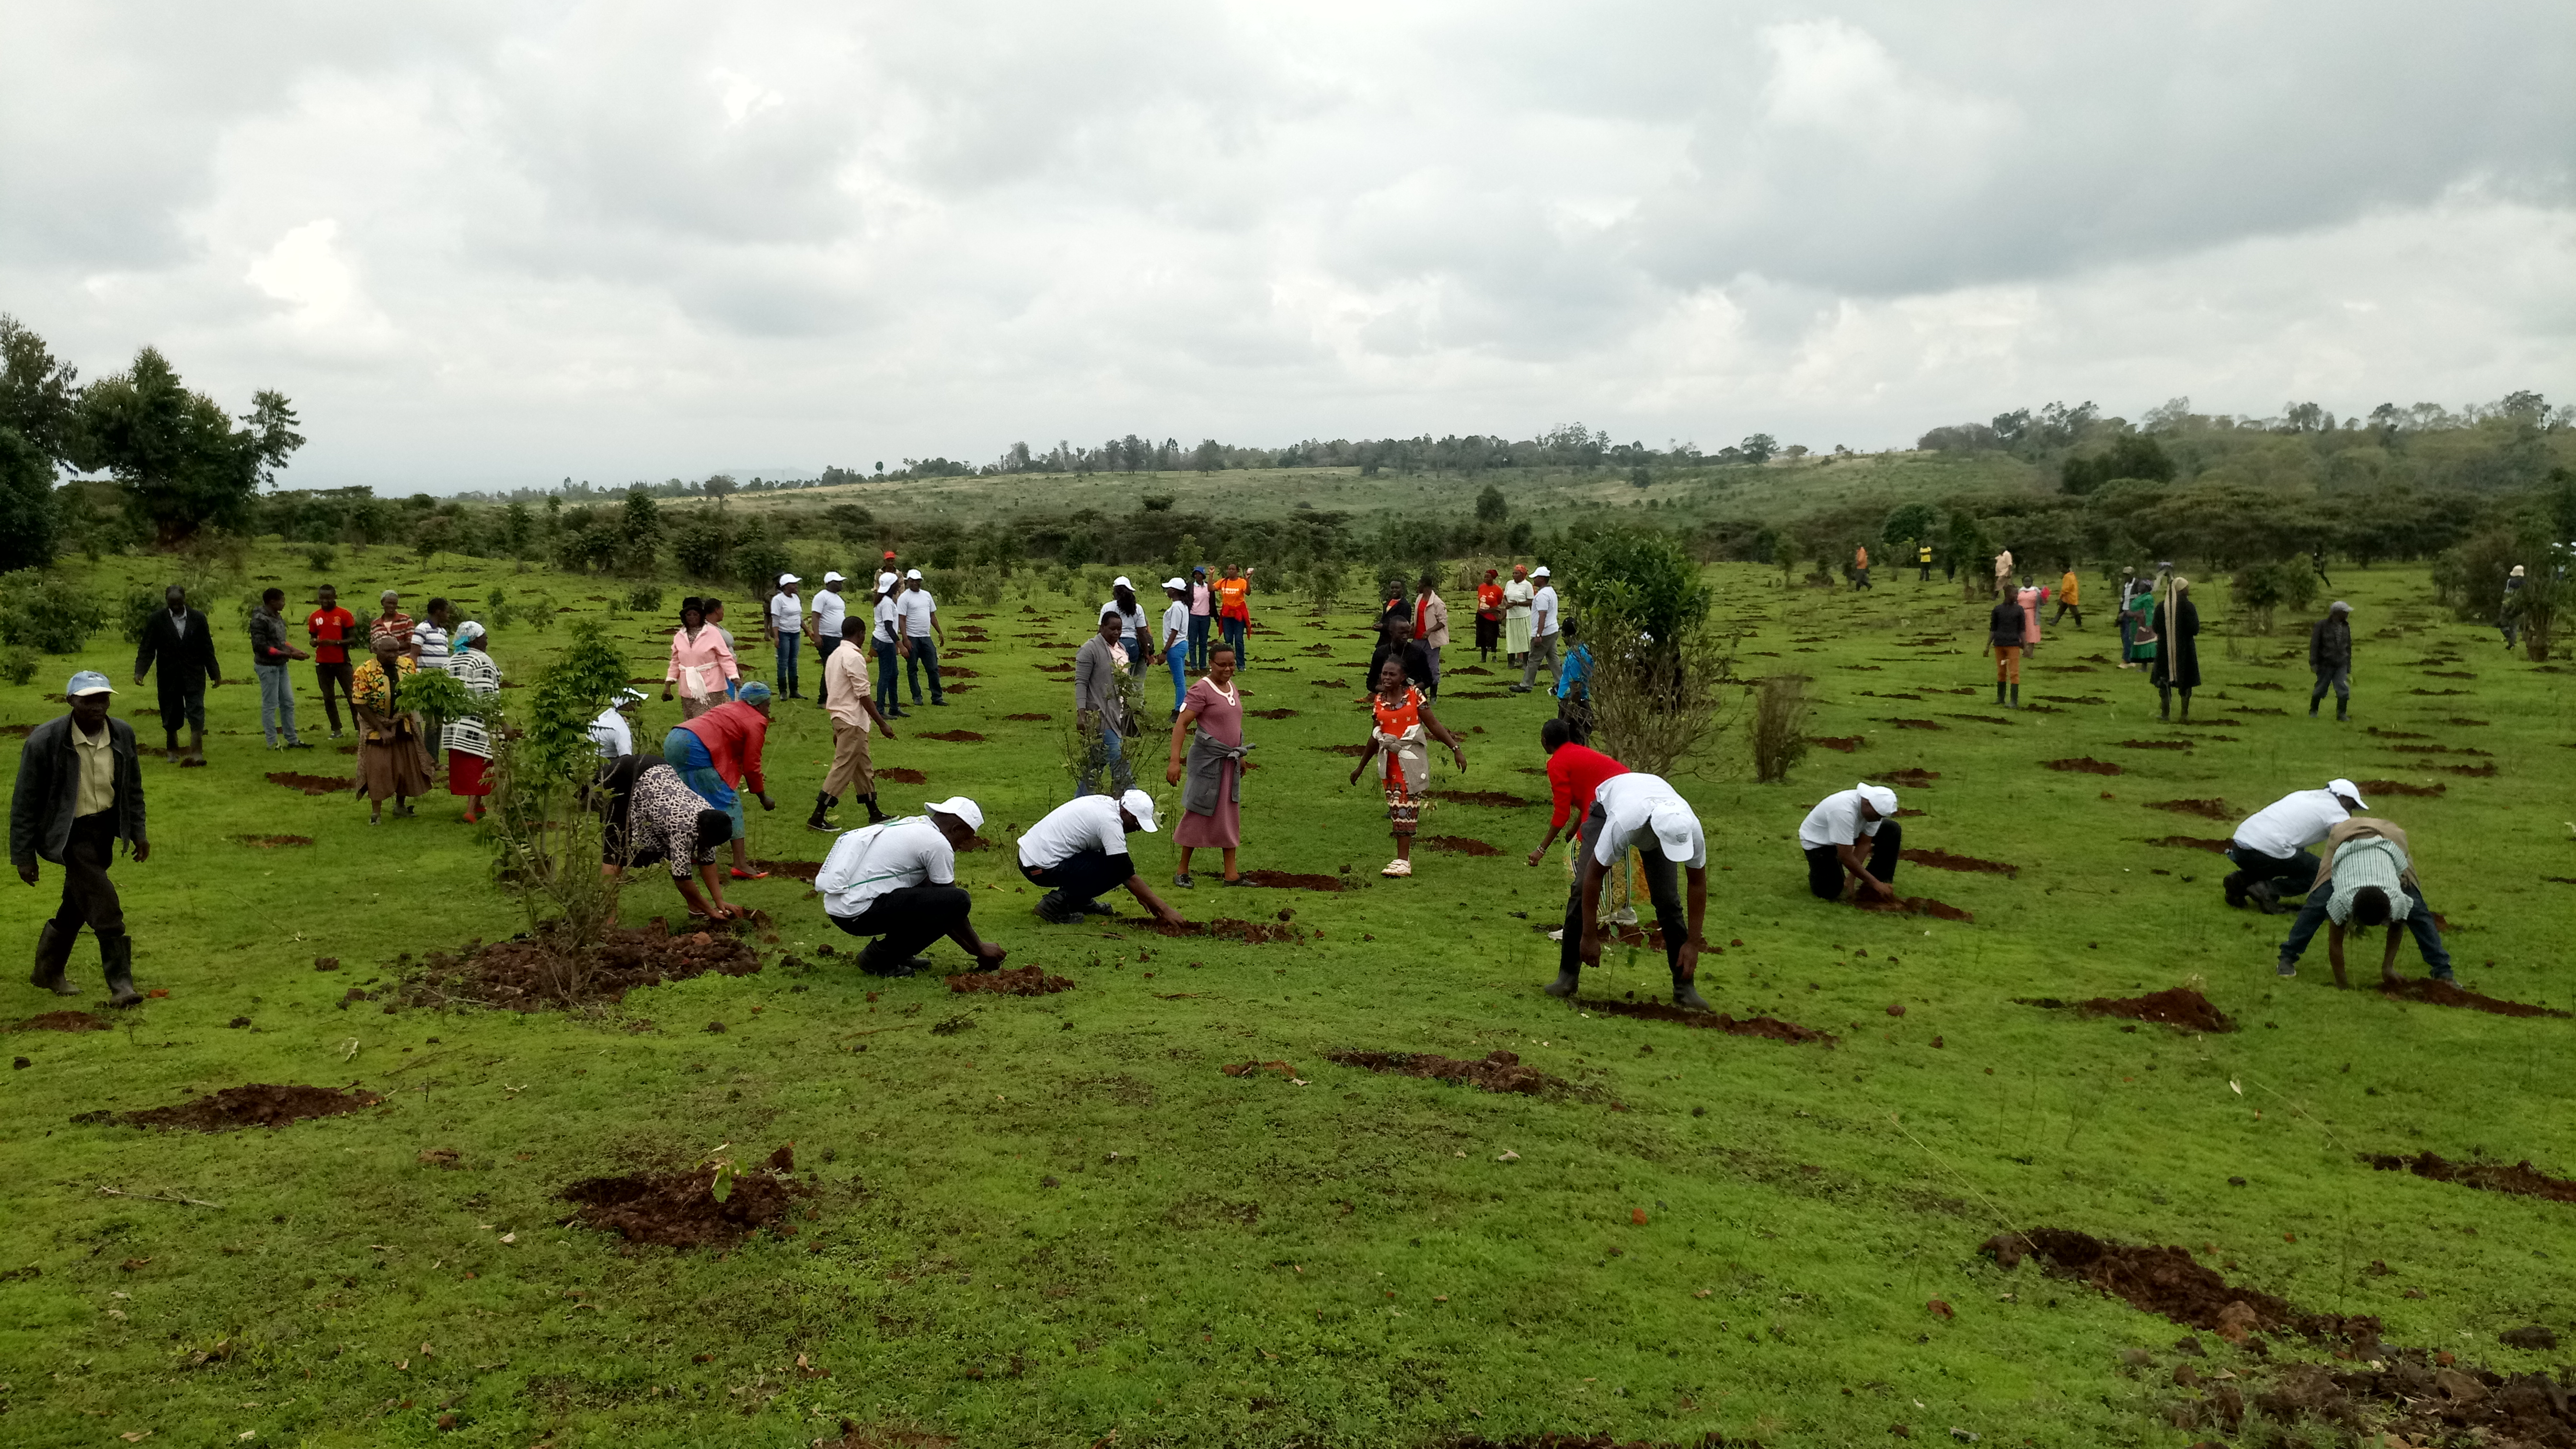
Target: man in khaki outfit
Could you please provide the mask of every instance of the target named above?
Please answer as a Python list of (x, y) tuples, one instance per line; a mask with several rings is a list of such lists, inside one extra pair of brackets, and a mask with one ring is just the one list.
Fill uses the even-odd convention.
[(824, 663), (821, 696), (833, 728), (834, 756), (806, 826), (817, 831), (835, 830), (825, 817), (846, 790), (866, 805), (871, 825), (890, 818), (878, 807), (868, 746), (871, 725), (891, 739), (894, 735), (872, 696), (862, 642), (846, 634)]

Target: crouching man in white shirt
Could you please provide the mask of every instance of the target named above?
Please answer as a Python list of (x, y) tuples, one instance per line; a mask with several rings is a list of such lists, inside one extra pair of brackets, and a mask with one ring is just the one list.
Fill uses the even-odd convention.
[[(1573, 997), (1584, 965), (1599, 965), (1604, 936), (1599, 907), (1603, 881), (1633, 847), (1639, 852), (1671, 972), (1673, 1004), (1688, 1009), (1711, 1010), (1694, 986), (1696, 964), (1702, 948), (1707, 886), (1707, 852), (1704, 830), (1694, 811), (1665, 779), (1633, 771), (1602, 781), (1578, 835), (1580, 873), (1568, 902), (1560, 949), (1560, 975), (1544, 991), (1557, 997)], [(1687, 906), (1677, 875), (1687, 877)]]
[(962, 795), (925, 807), (925, 816), (899, 818), (846, 833), (835, 844), (814, 881), (831, 921), (848, 934), (877, 937), (860, 953), (860, 969), (874, 976), (910, 976), (930, 964), (914, 954), (942, 936), (952, 939), (973, 958), (972, 970), (997, 970), (1007, 953), (1003, 947), (981, 940), (969, 920), (973, 899), (954, 879), (954, 849), (973, 839), (983, 820), (980, 806)]
[(1096, 898), (1122, 884), (1157, 920), (1176, 925), (1183, 917), (1146, 886), (1128, 851), (1126, 835), (1140, 830), (1151, 834), (1157, 830), (1153, 797), (1132, 787), (1119, 796), (1082, 795), (1056, 808), (1021, 836), (1018, 859), (1023, 877), (1047, 890), (1034, 909), (1049, 924), (1073, 924), (1088, 914), (1116, 915), (1115, 910)]

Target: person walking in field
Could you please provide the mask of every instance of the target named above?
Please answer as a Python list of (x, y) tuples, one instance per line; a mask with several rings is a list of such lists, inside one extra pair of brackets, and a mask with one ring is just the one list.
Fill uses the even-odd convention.
[[(348, 653), (357, 633), (357, 620), (353, 613), (337, 604), (335, 587), (326, 583), (318, 588), (316, 607), (305, 620), (316, 676), (333, 739), (342, 738), (343, 730), (339, 706), (350, 699), (350, 682), (354, 667)], [(354, 705), (350, 715), (354, 724)]]
[(2025, 657), (2034, 657), (2042, 638), (2039, 614), (2047, 599), (2047, 590), (2034, 585), (2026, 574), (2021, 581), (2021, 587), (2011, 595), (2024, 616), (2024, 645)]
[(1870, 563), (1868, 551), (1864, 543), (1855, 547), (1852, 587), (1854, 591), (1869, 590), (1873, 588), (1869, 576)]
[(1173, 837), (1180, 854), (1174, 884), (1186, 890), (1195, 884), (1190, 868), (1193, 850), (1211, 848), (1221, 851), (1222, 886), (1241, 885), (1236, 864), (1241, 832), (1240, 811), (1242, 760), (1252, 746), (1243, 741), (1241, 691), (1232, 682), (1235, 674), (1232, 650), (1221, 643), (1212, 651), (1206, 673), (1193, 683), (1173, 725), (1166, 779), (1169, 784), (1187, 783)]
[(58, 908), (39, 930), (30, 984), (66, 997), (81, 994), (64, 979), (79, 930), (86, 923), (97, 941), (111, 1004), (128, 1008), (144, 999), (132, 980), (132, 944), (109, 870), (121, 839), (137, 866), (149, 859), (144, 793), (136, 740), (131, 726), (108, 715), (114, 693), (104, 673), (80, 670), (66, 682), (67, 714), (33, 727), (23, 743), (10, 810), (10, 856), (19, 877), (31, 889), (40, 883), (40, 860), (61, 866), (65, 875)]
[(1552, 688), (1558, 677), (1557, 649), (1561, 630), (1561, 619), (1557, 592), (1552, 583), (1549, 569), (1541, 564), (1530, 576), (1536, 586), (1529, 608), (1530, 634), (1524, 658), (1524, 676), (1514, 692), (1527, 693), (1534, 689), (1538, 672), (1543, 663), (1548, 672)]
[(1077, 731), (1086, 739), (1085, 756), (1075, 780), (1075, 795), (1090, 795), (1104, 766), (1109, 774), (1111, 792), (1122, 795), (1133, 787), (1133, 774), (1124, 758), (1124, 738), (1130, 725), (1123, 687), (1127, 657), (1121, 644), (1123, 623), (1114, 605), (1100, 613), (1097, 632), (1077, 651), (1073, 681)]
[[(841, 644), (848, 614), (847, 605), (840, 592), (844, 577), (836, 571), (828, 570), (823, 576), (805, 623), (805, 631), (813, 640), (817, 655), (818, 679)], [(827, 690), (818, 684), (817, 709), (828, 711)]]
[(1189, 586), (1179, 577), (1166, 580), (1164, 588), (1168, 601), (1160, 626), (1160, 640), (1157, 654), (1168, 670), (1174, 692), (1173, 713), (1178, 717), (1184, 706), (1184, 697), (1189, 687), (1186, 676), (1190, 617), (1188, 611)]
[[(494, 788), (489, 773), (494, 747), (490, 731), (480, 719), (471, 717), (445, 721), (442, 727), (449, 764), (448, 787), (451, 795), (469, 800), (464, 822), (474, 824), (486, 814), (484, 803)], [(465, 621), (455, 629), (447, 672), (479, 698), (498, 695), (503, 676), (488, 651), (486, 630), (479, 622)]]
[(1209, 645), (1214, 618), (1215, 598), (1205, 565), (1195, 565), (1189, 573), (1188, 666), (1192, 671), (1205, 672), (1209, 662)]
[(1235, 653), (1238, 670), (1249, 666), (1248, 644), (1251, 616), (1249, 607), (1250, 573), (1231, 562), (1224, 564), (1221, 578), (1215, 588), (1219, 628), (1226, 643)]
[(832, 725), (833, 758), (806, 826), (821, 832), (833, 829), (825, 817), (847, 792), (866, 807), (871, 826), (889, 818), (878, 805), (869, 747), (871, 727), (894, 739), (893, 731), (871, 696), (865, 650), (857, 638), (845, 638), (823, 665), (819, 692)]
[(680, 624), (672, 639), (662, 699), (670, 702), (677, 688), (684, 722), (733, 697), (739, 682), (739, 666), (721, 630), (706, 619), (703, 598), (692, 596), (682, 600)]
[(1391, 657), (1382, 664), (1372, 699), (1372, 726), (1365, 753), (1351, 771), (1350, 782), (1356, 784), (1362, 771), (1375, 760), (1385, 792), (1396, 856), (1381, 871), (1382, 876), (1401, 878), (1412, 875), (1410, 853), (1432, 773), (1427, 740), (1436, 740), (1448, 746), (1461, 774), (1468, 768), (1462, 741), (1434, 716), (1422, 691), (1408, 680), (1399, 661)]
[(804, 605), (797, 591), (802, 579), (789, 573), (780, 575), (765, 607), (764, 637), (774, 652), (776, 689), (786, 699), (801, 699), (799, 666), (803, 647)]
[[(165, 759), (184, 767), (204, 767), (205, 691), (224, 683), (206, 614), (188, 606), (184, 589), (174, 584), (165, 589), (165, 608), (153, 613), (141, 635), (132, 680), (138, 687), (157, 664), (160, 718), (167, 742)], [(190, 743), (183, 755), (176, 737), (183, 720), (190, 731)]]
[(360, 734), (358, 757), (358, 792), (371, 802), (369, 825), (381, 824), (385, 800), (393, 799), (397, 817), (413, 815), (412, 799), (426, 795), (431, 785), (428, 758), (420, 739), (421, 725), (418, 715), (402, 705), (402, 684), (419, 673), (419, 666), (406, 650), (407, 634), (389, 629), (370, 633), (371, 657), (353, 672), (353, 705)]
[(931, 965), (916, 954), (943, 936), (953, 940), (970, 957), (970, 971), (996, 971), (1009, 953), (1000, 945), (983, 940), (970, 922), (973, 896), (955, 880), (954, 853), (974, 840), (984, 818), (981, 808), (970, 798), (959, 796), (926, 807), (922, 816), (883, 820), (841, 835), (816, 875), (815, 890), (823, 896), (827, 919), (847, 934), (874, 938), (857, 958), (862, 973), (883, 977), (909, 977)]
[(1373, 652), (1362, 681), (1363, 688), (1373, 690), (1383, 667), (1390, 660), (1399, 661), (1408, 682), (1423, 690), (1426, 697), (1431, 695), (1433, 665), (1427, 649), (1413, 638), (1411, 621), (1399, 611), (1381, 615), (1379, 630), (1382, 641)]
[(2225, 854), (2236, 869), (2221, 881), (2226, 904), (2241, 909), (2249, 900), (2267, 915), (2285, 911), (2281, 897), (2303, 895), (2323, 873), (2319, 861), (2308, 850), (2326, 839), (2333, 827), (2367, 808), (2359, 790), (2349, 779), (2336, 778), (2321, 789), (2293, 792), (2247, 818), (2233, 831)]
[(1855, 900), (1896, 900), (1893, 878), (1901, 857), (1902, 827), (1896, 819), (1898, 800), (1892, 789), (1863, 782), (1852, 789), (1829, 795), (1812, 809), (1799, 826), (1798, 841), (1806, 860), (1810, 894), (1822, 900), (1840, 900), (1848, 883)]
[(1703, 825), (1679, 792), (1662, 777), (1631, 771), (1601, 779), (1578, 835), (1580, 871), (1571, 888), (1559, 942), (1560, 968), (1556, 980), (1542, 989), (1551, 996), (1571, 999), (1577, 992), (1582, 968), (1599, 964), (1605, 939), (1600, 903), (1603, 882), (1634, 849), (1639, 855), (1671, 973), (1672, 1001), (1676, 1007), (1705, 1011), (1713, 1008), (1695, 989), (1695, 966), (1704, 947), (1708, 852)]
[(2323, 845), (2325, 864), (2308, 889), (2306, 900), (2280, 950), (2276, 971), (2281, 978), (2295, 977), (2296, 964), (2320, 927), (2331, 923), (2336, 929), (2330, 940), (2330, 961), (2338, 987), (2348, 985), (2340, 948), (2343, 927), (2390, 925), (2390, 938), (2382, 963), (2383, 984), (2395, 984), (2396, 923), (2402, 923), (2413, 937), (2433, 979), (2455, 981), (2451, 960), (2411, 859), (2405, 830), (2388, 821), (2354, 816), (2328, 829)]
[(927, 672), (932, 707), (947, 707), (939, 665), (940, 651), (945, 648), (944, 626), (939, 619), (936, 602), (916, 568), (906, 572), (904, 592), (895, 598), (895, 609), (904, 632), (903, 648), (907, 661), (906, 674), (915, 706), (922, 705), (922, 673)]
[(2353, 643), (2349, 619), (2353, 609), (2348, 602), (2335, 600), (2327, 614), (2312, 627), (2309, 648), (2309, 664), (2315, 679), (2309, 710), (2310, 717), (2316, 717), (2325, 694), (2331, 688), (2336, 697), (2338, 722), (2348, 721)]
[(1934, 559), (1934, 551), (1930, 542), (1917, 542), (1918, 582), (1928, 582)]
[(1428, 694), (1436, 700), (1439, 694), (1442, 665), (1442, 652), (1450, 641), (1449, 607), (1437, 590), (1437, 578), (1433, 571), (1425, 570), (1418, 580), (1413, 633), (1428, 655), (1431, 679)]
[(2521, 595), (2526, 579), (2526, 567), (2518, 564), (2511, 567), (2504, 585), (2497, 625), (2502, 635), (2504, 649), (2509, 652), (2514, 648), (2522, 621)]
[(2071, 562), (2063, 568), (2057, 594), (2058, 608), (2053, 623), (2063, 624), (2071, 613), (2078, 631), (2082, 628), (2082, 616), (2080, 604), (2080, 578)]
[(2173, 693), (2180, 691), (2183, 721), (2188, 721), (2192, 693), (2201, 683), (2196, 646), (2199, 623), (2196, 608), (2189, 596), (2190, 580), (2173, 576), (2165, 598), (2154, 604), (2151, 627), (2156, 649), (2149, 679), (2160, 695), (2160, 718), (2170, 719)]
[(665, 734), (662, 756), (709, 806), (725, 813), (730, 824), (733, 856), (732, 875), (735, 879), (763, 879), (770, 873), (752, 868), (747, 849), (747, 825), (738, 786), (746, 787), (769, 811), (777, 809), (766, 790), (762, 767), (766, 733), (771, 720), (773, 693), (768, 685), (755, 681), (742, 686), (739, 696), (676, 726)]
[(895, 602), (900, 583), (898, 579), (896, 586), (879, 591), (872, 606), (871, 647), (876, 657), (877, 671), (874, 692), (881, 718), (902, 718), (908, 715), (899, 708), (899, 665), (903, 651), (901, 622)]
[(1097, 897), (1122, 885), (1157, 921), (1177, 925), (1183, 917), (1151, 890), (1137, 870), (1125, 840), (1130, 833), (1156, 831), (1154, 802), (1143, 790), (1130, 788), (1117, 795), (1083, 795), (1055, 808), (1020, 837), (1019, 866), (1025, 879), (1047, 890), (1033, 907), (1040, 918), (1051, 924), (1074, 924), (1088, 914), (1117, 915)]
[(1998, 600), (1989, 613), (1989, 649), (1996, 662), (1996, 706), (2017, 709), (2023, 651), (2024, 617), (2017, 599), (2008, 597)]
[(2119, 668), (2126, 669), (2133, 667), (2132, 651), (2140, 621), (2132, 606), (2136, 590), (2134, 567), (2124, 566), (2115, 591), (2115, 616), (2121, 642), (2118, 660)]
[(2009, 593), (2014, 570), (2014, 562), (2010, 549), (2000, 550), (1993, 561), (1994, 577), (1994, 596), (2002, 597)]
[(1510, 581), (1503, 590), (1504, 653), (1507, 667), (1520, 665), (1530, 646), (1531, 632), (1530, 609), (1537, 590), (1529, 581), (1526, 565), (1514, 564)]
[(1497, 571), (1489, 568), (1477, 588), (1476, 641), (1480, 664), (1490, 662), (1502, 639), (1503, 588), (1497, 581)]
[(282, 612), (284, 590), (273, 587), (263, 591), (260, 608), (252, 614), (249, 627), (254, 669), (261, 690), (263, 732), (269, 749), (308, 749), (312, 746), (300, 739), (296, 726), (289, 663), (309, 656), (291, 645)]

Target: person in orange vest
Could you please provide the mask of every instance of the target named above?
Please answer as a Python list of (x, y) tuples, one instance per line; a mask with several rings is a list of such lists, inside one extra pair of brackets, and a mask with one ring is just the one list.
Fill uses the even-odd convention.
[(1857, 547), (1855, 552), (1853, 589), (1856, 591), (1873, 588), (1869, 577), (1869, 555), (1865, 544)]

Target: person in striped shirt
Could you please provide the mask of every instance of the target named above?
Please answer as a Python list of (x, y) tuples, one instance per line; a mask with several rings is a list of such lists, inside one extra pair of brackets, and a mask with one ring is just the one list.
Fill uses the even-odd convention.
[(2384, 819), (2352, 816), (2332, 826), (2324, 840), (2325, 857), (2289, 935), (2280, 948), (2277, 975), (2294, 978), (2296, 963), (2320, 927), (2330, 925), (2329, 960), (2339, 987), (2347, 986), (2342, 942), (2349, 928), (2389, 927), (2382, 965), (2383, 983), (2396, 981), (2394, 963), (2400, 926), (2412, 935), (2433, 979), (2455, 980), (2450, 957), (2442, 941), (2436, 915), (2426, 902), (2403, 829)]

